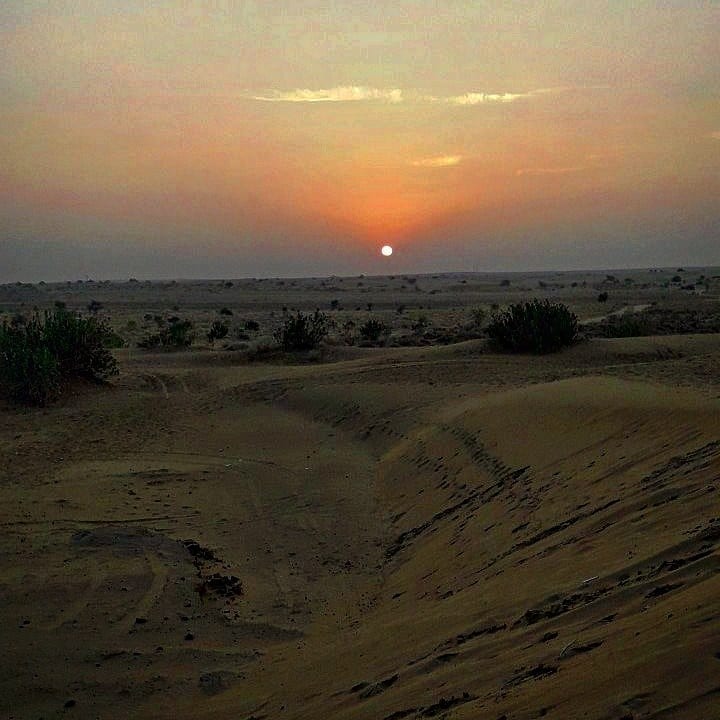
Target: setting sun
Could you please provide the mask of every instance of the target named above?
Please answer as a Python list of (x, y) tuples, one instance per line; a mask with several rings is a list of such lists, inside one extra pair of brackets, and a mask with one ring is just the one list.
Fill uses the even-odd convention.
[(393, 253), (393, 249), (390, 245), (385, 245), (381, 248), (381, 252), (383, 256), (388, 257), (392, 255)]

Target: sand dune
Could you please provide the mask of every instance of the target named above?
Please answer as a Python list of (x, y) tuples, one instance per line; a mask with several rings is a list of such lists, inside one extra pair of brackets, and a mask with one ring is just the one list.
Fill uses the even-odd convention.
[(720, 522), (720, 396), (717, 335), (698, 339), (595, 340), (551, 359), (484, 355), (476, 342), (451, 347), (383, 350), (328, 366), (204, 365), (191, 356), (129, 358), (114, 390), (88, 389), (41, 414), (7, 410), (1, 430), (3, 520), (1, 618), (6, 638), (0, 682), (0, 712), (9, 717), (278, 718), (711, 718), (720, 704), (718, 611)]

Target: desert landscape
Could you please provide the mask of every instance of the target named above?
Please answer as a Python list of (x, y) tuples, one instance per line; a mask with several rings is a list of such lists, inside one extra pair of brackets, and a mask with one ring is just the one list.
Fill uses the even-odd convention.
[[(119, 373), (106, 383), (74, 382), (45, 407), (0, 406), (1, 593), (0, 716), (10, 718), (226, 718), (236, 720), (349, 718), (367, 720), (586, 718), (612, 720), (720, 718), (720, 267), (674, 267), (665, 269), (185, 281), (85, 281), (0, 285), (0, 321), (21, 323), (35, 312), (60, 308), (101, 319), (112, 328)], [(580, 318), (580, 339), (560, 352), (540, 355), (500, 352), (487, 341), (487, 322), (510, 305), (531, 297), (564, 304)], [(320, 310), (328, 331), (316, 348), (293, 352), (278, 346), (277, 331), (288, 318)], [(167, 349), (163, 333), (182, 324), (188, 344)]]

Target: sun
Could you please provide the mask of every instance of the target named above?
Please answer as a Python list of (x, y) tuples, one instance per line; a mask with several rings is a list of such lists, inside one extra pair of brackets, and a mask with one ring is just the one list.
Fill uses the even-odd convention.
[(393, 252), (393, 248), (389, 245), (384, 245), (381, 249), (381, 254), (386, 257), (392, 256)]

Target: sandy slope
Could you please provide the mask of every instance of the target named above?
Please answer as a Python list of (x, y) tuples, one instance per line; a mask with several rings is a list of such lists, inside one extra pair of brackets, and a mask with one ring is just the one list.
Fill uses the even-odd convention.
[[(325, 366), (236, 366), (208, 363), (200, 356), (133, 356), (114, 390), (85, 389), (55, 408), (39, 413), (4, 411), (0, 428), (2, 520), (0, 618), (6, 639), (0, 682), (0, 713), (12, 717), (422, 718), (661, 718), (711, 718), (720, 704), (720, 615), (717, 607), (720, 530), (720, 337), (595, 341), (553, 358), (510, 358), (479, 354), (477, 345), (391, 351)], [(242, 595), (212, 581), (214, 574), (242, 581)]]

